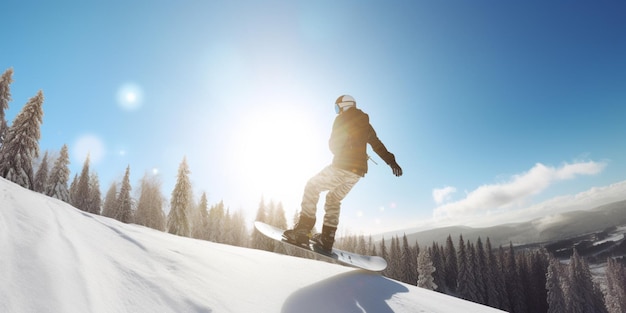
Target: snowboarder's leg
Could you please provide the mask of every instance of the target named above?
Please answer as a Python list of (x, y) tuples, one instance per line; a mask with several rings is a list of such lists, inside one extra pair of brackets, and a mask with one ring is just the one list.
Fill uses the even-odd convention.
[(328, 166), (308, 180), (304, 190), (301, 205), (301, 216), (304, 215), (313, 218), (316, 216), (317, 204), (319, 201), (320, 193), (332, 189), (336, 184), (334, 181), (334, 170), (332, 166)]
[(301, 210), (298, 222), (296, 224), (293, 229), (287, 230), (282, 234), (289, 243), (300, 245), (308, 245), (310, 237), (311, 229), (315, 226), (317, 205), (319, 200), (319, 196), (322, 191), (329, 190), (329, 183), (332, 179), (332, 173), (331, 166), (328, 166), (310, 179), (307, 183), (304, 190), (301, 206)]
[(325, 203), (324, 207), (325, 211), (324, 220), (324, 225), (336, 228), (339, 222), (340, 208), (341, 202), (361, 178), (362, 177), (351, 172), (339, 169), (335, 169), (334, 182), (330, 187), (325, 199)]
[(346, 197), (349, 192), (359, 180), (361, 176), (355, 174), (341, 169), (334, 169), (334, 180), (333, 185), (326, 197), (325, 202), (325, 212), (322, 233), (313, 237), (313, 241), (327, 253), (331, 252), (334, 241), (335, 234), (339, 220), (341, 201)]

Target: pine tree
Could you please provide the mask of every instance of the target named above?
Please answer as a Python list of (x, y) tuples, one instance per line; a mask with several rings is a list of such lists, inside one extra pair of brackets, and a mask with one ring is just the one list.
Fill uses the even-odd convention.
[(224, 227), (225, 217), (225, 207), (223, 201), (221, 201), (217, 204), (212, 206), (209, 211), (208, 215), (209, 225), (209, 240), (215, 242), (222, 242), (223, 236), (224, 231), (225, 231)]
[(130, 179), (130, 166), (127, 166), (123, 180), (121, 185), (119, 194), (116, 203), (117, 206), (114, 218), (124, 223), (131, 223), (133, 218), (132, 205), (132, 199), (130, 194), (131, 190)]
[(70, 171), (68, 166), (70, 162), (69, 163), (69, 158), (67, 145), (63, 145), (59, 155), (55, 162), (48, 179), (48, 183), (46, 186), (45, 194), (65, 202), (68, 203), (70, 202), (70, 197), (68, 187), (68, 183)]
[[(383, 237), (380, 244), (380, 249), (379, 256), (386, 260), (389, 260), (389, 255), (385, 244), (385, 240), (384, 237)], [(382, 272), (385, 276), (389, 277), (389, 266)]]
[(5, 114), (5, 110), (9, 109), (9, 103), (11, 100), (10, 85), (13, 81), (12, 77), (13, 73), (13, 69), (9, 67), (3, 74), (0, 78), (0, 146), (2, 145), (5, 138), (8, 127), (6, 120)]
[(135, 223), (157, 230), (164, 231), (165, 229), (165, 216), (163, 210), (163, 204), (164, 198), (161, 192), (161, 183), (157, 176), (154, 176), (146, 173), (140, 182), (140, 195), (137, 204), (137, 209), (135, 213)]
[(365, 242), (365, 237), (364, 235), (360, 235), (357, 240), (357, 246), (356, 253), (363, 255), (368, 255), (369, 251), (368, 250), (368, 245), (366, 241)]
[(457, 292), (461, 298), (474, 302), (478, 302), (479, 298), (476, 283), (476, 279), (474, 275), (475, 271), (474, 253), (471, 245), (467, 241), (467, 245), (463, 240), (463, 236), (460, 234), (459, 247), (457, 252), (458, 270)]
[(200, 201), (196, 209), (195, 217), (193, 221), (192, 236), (193, 238), (205, 240), (209, 240), (209, 227), (210, 223), (208, 207), (208, 201), (207, 196), (205, 191), (201, 195)]
[(283, 205), (281, 202), (275, 204), (272, 202), (271, 206), (273, 209), (271, 215), (270, 214), (271, 220), (271, 225), (275, 226), (282, 229), (286, 229), (287, 227), (286, 216)]
[(167, 221), (167, 228), (169, 233), (175, 234), (180, 236), (189, 237), (191, 233), (191, 231), (188, 217), (192, 206), (193, 195), (191, 183), (189, 179), (190, 171), (187, 164), (186, 158), (183, 158), (178, 170), (177, 182), (171, 196), (170, 210)]
[(37, 171), (34, 177), (34, 191), (41, 193), (45, 193), (46, 186), (48, 182), (49, 169), (48, 168), (48, 152), (46, 151)]
[(0, 149), (0, 176), (25, 188), (33, 190), (34, 188), (32, 163), (39, 155), (40, 126), (43, 120), (43, 112), (42, 107), (44, 99), (43, 92), (39, 91), (37, 95), (31, 98), (16, 117), (6, 133), (6, 137)]
[(497, 253), (496, 262), (498, 266), (496, 270), (497, 272), (497, 276), (496, 278), (502, 281), (502, 285), (503, 287), (500, 292), (501, 293), (500, 304), (499, 308), (510, 313), (512, 305), (510, 301), (508, 292), (507, 275), (507, 260), (505, 251), (503, 247), (499, 246)]
[(402, 281), (403, 274), (402, 271), (402, 264), (401, 251), (399, 243), (399, 237), (395, 236), (391, 238), (391, 243), (389, 257), (389, 263), (388, 267), (389, 271), (389, 277), (395, 280)]
[(417, 282), (417, 286), (423, 288), (430, 290), (434, 290), (438, 287), (435, 283), (432, 275), (436, 270), (431, 259), (431, 254), (428, 248), (424, 248), (420, 253), (418, 258), (417, 265), (417, 270), (419, 274), (419, 278)]
[(413, 284), (417, 283), (418, 275), (418, 255), (413, 255), (411, 248), (408, 243), (408, 240), (406, 234), (403, 235), (401, 253), (402, 281), (406, 283)]
[(102, 214), (103, 216), (111, 218), (115, 218), (116, 212), (118, 206), (117, 201), (117, 183), (113, 182), (110, 186), (107, 192), (103, 203)]
[(443, 248), (437, 243), (434, 241), (431, 250), (431, 257), (435, 271), (433, 274), (434, 283), (438, 286), (434, 289), (440, 292), (445, 293), (445, 269), (444, 264), (445, 264)]
[(606, 305), (609, 313), (619, 313), (626, 312), (626, 271), (622, 265), (616, 262), (613, 258), (609, 257), (607, 261), (606, 275), (607, 283), (607, 287), (605, 299), (606, 299)]
[[(275, 226), (282, 229), (286, 229), (287, 227), (286, 216), (283, 205), (280, 202), (276, 204), (272, 201), (270, 204), (270, 213), (271, 225)], [(287, 250), (285, 245), (279, 244), (274, 244), (273, 252), (284, 254), (288, 254)]]
[(476, 284), (477, 290), (479, 297), (479, 303), (487, 305), (488, 301), (488, 293), (487, 291), (488, 285), (486, 285), (487, 279), (487, 272), (489, 272), (486, 261), (486, 256), (482, 242), (481, 238), (479, 236), (476, 242), (474, 260), (475, 264), (475, 270), (474, 274), (476, 279)]
[(447, 292), (452, 294), (456, 294), (457, 287), (458, 267), (457, 253), (452, 239), (451, 235), (449, 235), (446, 240), (446, 244), (444, 252), (445, 270), (445, 283)]
[(512, 244), (511, 242), (509, 246), (509, 251), (506, 257), (505, 262), (504, 268), (506, 289), (508, 294), (509, 301), (511, 309), (511, 313), (519, 313), (526, 312), (525, 294), (523, 290), (518, 272), (517, 264), (515, 254)]
[(547, 313), (558, 313), (566, 311), (567, 305), (561, 281), (563, 274), (562, 267), (558, 259), (552, 257), (549, 262), (546, 277), (546, 284), (548, 307)]
[(88, 154), (85, 160), (81, 173), (77, 180), (75, 178), (75, 192), (72, 196), (72, 205), (77, 208), (84, 211), (88, 211), (90, 206), (89, 203), (90, 199), (89, 194), (89, 180), (90, 176), (89, 169), (89, 164), (90, 158)]
[(76, 173), (69, 187), (69, 197), (70, 201), (69, 202), (72, 206), (76, 207), (76, 200), (78, 197), (78, 185), (79, 177)]
[[(255, 249), (270, 251), (273, 251), (274, 244), (273, 240), (268, 238), (260, 233), (255, 227), (252, 234), (251, 247)], [(269, 223), (269, 217), (267, 213), (267, 209), (265, 203), (264, 198), (262, 198), (259, 204), (255, 221), (259, 221), (265, 223)]]
[(547, 300), (546, 277), (547, 268), (549, 267), (549, 253), (544, 249), (532, 251), (529, 255), (529, 273), (530, 277), (529, 302), (529, 311), (538, 312), (547, 312), (548, 308)]
[(93, 172), (95, 173), (91, 173), (89, 181), (89, 196), (87, 212), (94, 214), (101, 214), (101, 210), (102, 204), (101, 194), (99, 180), (97, 173)]
[(231, 222), (232, 236), (231, 234), (232, 242), (229, 244), (233, 245), (243, 247), (247, 246), (248, 234), (248, 230), (246, 229), (246, 225), (245, 214), (240, 210), (236, 210), (231, 216)]
[(486, 260), (487, 266), (486, 264), (487, 271), (486, 275), (487, 299), (487, 305), (504, 310), (509, 310), (506, 299), (506, 295), (504, 279), (502, 275), (501, 266), (498, 262), (489, 238), (486, 238), (486, 247), (485, 247), (487, 256)]

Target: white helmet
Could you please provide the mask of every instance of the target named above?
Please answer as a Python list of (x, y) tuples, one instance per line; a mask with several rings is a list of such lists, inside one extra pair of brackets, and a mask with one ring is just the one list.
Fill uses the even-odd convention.
[(335, 103), (335, 110), (337, 114), (341, 113), (342, 112), (347, 108), (352, 107), (356, 107), (356, 102), (354, 98), (352, 96), (348, 95), (343, 95), (339, 97), (338, 97)]

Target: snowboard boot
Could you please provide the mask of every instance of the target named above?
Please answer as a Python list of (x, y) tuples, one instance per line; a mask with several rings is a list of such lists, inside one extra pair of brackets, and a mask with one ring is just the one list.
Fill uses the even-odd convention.
[(311, 240), (314, 244), (315, 248), (327, 254), (331, 254), (336, 230), (336, 227), (331, 227), (323, 224), (322, 233), (315, 234)]
[(315, 219), (312, 219), (303, 215), (301, 215), (299, 220), (296, 224), (293, 229), (286, 230), (283, 234), (283, 238), (289, 243), (301, 246), (308, 247), (311, 236), (311, 230), (315, 224)]

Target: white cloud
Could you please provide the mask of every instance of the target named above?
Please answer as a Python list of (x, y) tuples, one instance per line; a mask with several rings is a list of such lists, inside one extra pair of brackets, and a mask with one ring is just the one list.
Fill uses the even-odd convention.
[(579, 175), (593, 175), (602, 171), (605, 167), (607, 163), (589, 161), (570, 164), (565, 164), (559, 168), (551, 167), (538, 163), (532, 168), (528, 172), (513, 176), (509, 181), (498, 184), (484, 185), (468, 193), (466, 198), (458, 201), (442, 205), (436, 208), (434, 212), (435, 218), (458, 217), (480, 214), (488, 214), (498, 210), (509, 208), (513, 206), (519, 207), (522, 204), (531, 196), (539, 194), (546, 189), (552, 184), (558, 181), (572, 179)]
[(432, 194), (434, 200), (437, 205), (439, 205), (448, 200), (449, 200), (451, 194), (456, 192), (458, 190), (454, 187), (450, 186), (446, 186), (446, 187), (439, 189), (433, 189)]

